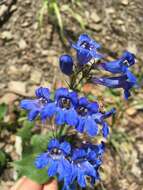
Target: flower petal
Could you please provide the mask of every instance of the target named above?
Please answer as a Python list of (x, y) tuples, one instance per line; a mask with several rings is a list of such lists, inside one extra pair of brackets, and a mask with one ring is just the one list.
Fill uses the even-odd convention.
[(60, 88), (56, 90), (55, 93), (55, 100), (58, 101), (59, 99), (59, 98), (63, 97), (67, 97), (69, 93), (67, 88)]
[(56, 109), (58, 110), (56, 113), (55, 119), (55, 123), (58, 125), (63, 125), (65, 122), (65, 112), (66, 114), (65, 110), (64, 110), (60, 108)]
[(51, 177), (55, 176), (57, 172), (59, 162), (57, 161), (52, 160), (51, 159), (50, 164), (48, 168), (48, 176)]
[(84, 172), (79, 169), (78, 172), (77, 180), (79, 185), (83, 188), (86, 187), (86, 182), (84, 174)]
[(48, 149), (59, 148), (60, 146), (60, 144), (58, 140), (56, 139), (51, 139), (48, 144)]
[(78, 122), (76, 126), (76, 130), (80, 132), (81, 133), (85, 132), (84, 131), (85, 118), (79, 116)]
[(37, 116), (39, 114), (39, 110), (34, 110), (36, 109), (32, 110), (28, 113), (28, 119), (29, 121), (33, 121)]
[(47, 166), (48, 165), (48, 161), (49, 161), (47, 153), (42, 153), (44, 154), (41, 154), (36, 158), (35, 163), (36, 168), (41, 169)]
[(103, 137), (107, 138), (107, 137), (109, 133), (109, 128), (107, 123), (105, 122), (103, 122), (102, 132), (103, 136)]
[(65, 117), (67, 124), (71, 126), (76, 126), (78, 122), (78, 116), (76, 112), (72, 107), (71, 109), (67, 110)]
[(93, 118), (89, 116), (89, 118), (88, 116), (85, 122), (85, 126), (84, 124), (85, 131), (87, 131), (88, 135), (93, 136), (97, 135), (98, 131), (98, 127), (96, 123), (93, 119)]
[(42, 110), (41, 112), (41, 116), (42, 120), (44, 120), (48, 118), (53, 116), (55, 114), (56, 110), (56, 106), (54, 102), (50, 103), (49, 103), (46, 105), (45, 106)]
[(69, 143), (68, 142), (64, 142), (60, 144), (60, 149), (64, 151), (67, 155), (70, 153), (71, 149), (71, 147)]

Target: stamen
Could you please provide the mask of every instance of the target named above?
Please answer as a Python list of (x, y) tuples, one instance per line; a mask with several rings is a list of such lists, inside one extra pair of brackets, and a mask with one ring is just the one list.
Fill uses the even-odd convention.
[(60, 107), (63, 108), (70, 109), (71, 105), (71, 103), (70, 99), (66, 98), (61, 98), (59, 101)]

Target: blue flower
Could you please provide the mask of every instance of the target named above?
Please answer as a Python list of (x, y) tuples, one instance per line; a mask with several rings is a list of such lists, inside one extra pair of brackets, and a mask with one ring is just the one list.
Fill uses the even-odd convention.
[(96, 122), (97, 123), (101, 125), (102, 125), (102, 131), (103, 137), (107, 138), (107, 137), (109, 134), (109, 127), (107, 123), (106, 124), (105, 119), (113, 115), (114, 113), (115, 115), (116, 110), (117, 109), (113, 108), (112, 109), (104, 113), (99, 112), (95, 114), (93, 115), (95, 116), (93, 116)]
[(127, 98), (131, 95), (130, 93), (130, 89), (136, 85), (137, 85), (136, 80), (132, 78), (131, 81), (127, 74), (124, 74), (126, 75), (122, 75), (117, 77), (104, 77), (98, 78), (94, 77), (92, 80), (93, 83), (103, 85), (110, 88), (123, 88), (124, 90), (124, 95), (125, 99), (129, 99)]
[(36, 97), (37, 98), (32, 100), (28, 99), (25, 99), (21, 101), (20, 106), (22, 108), (29, 111), (28, 115), (28, 119), (31, 121), (33, 121), (41, 112), (43, 108), (50, 100), (50, 93), (48, 88), (45, 88), (41, 87), (37, 89), (36, 89), (35, 93)]
[(71, 75), (73, 70), (73, 60), (71, 56), (69, 55), (62, 55), (59, 60), (60, 64), (60, 68), (63, 73), (67, 75)]
[(49, 177), (51, 177), (57, 175), (58, 175), (60, 180), (62, 179), (66, 179), (69, 174), (71, 167), (70, 162), (65, 158), (70, 154), (71, 150), (71, 147), (69, 143), (65, 141), (61, 143), (56, 139), (51, 139), (49, 143), (48, 144), (48, 148), (47, 152), (41, 154), (37, 157), (35, 161), (35, 165), (37, 169), (41, 169), (47, 167), (49, 167), (48, 168), (47, 172)]
[(80, 98), (78, 103), (76, 107), (76, 109), (78, 116), (78, 122), (76, 126), (75, 126), (78, 131), (82, 133), (82, 132), (86, 132), (89, 134), (87, 135), (93, 136), (97, 135), (98, 129), (97, 123), (95, 121), (93, 117), (93, 115), (99, 111), (99, 106), (97, 102), (89, 102), (85, 97), (81, 97), (83, 98)]
[(68, 176), (69, 183), (73, 183), (76, 179), (78, 183), (82, 188), (86, 187), (86, 177), (90, 177), (91, 181), (91, 183), (97, 179), (97, 173), (94, 167), (87, 159), (87, 154), (85, 150), (83, 149), (78, 149), (74, 150), (74, 151), (72, 155), (71, 162), (72, 169), (70, 173), (70, 176)]
[(99, 44), (88, 36), (87, 34), (81, 34), (78, 39), (77, 43), (72, 45), (73, 48), (76, 49), (77, 53), (77, 58), (79, 62), (79, 66), (80, 64), (81, 66), (89, 62), (92, 58), (96, 58), (100, 59), (102, 57), (101, 54), (100, 54), (96, 51), (101, 48)]
[(76, 112), (74, 108), (78, 101), (78, 97), (76, 92), (68, 92), (70, 91), (66, 88), (60, 88), (55, 91), (55, 95), (54, 102), (45, 106), (45, 107), (42, 111), (42, 115), (45, 120), (49, 114), (49, 112), (50, 114), (52, 109), (53, 110), (55, 111), (52, 111), (52, 114), (55, 114), (55, 121), (57, 125), (61, 125), (66, 123), (67, 124), (71, 126), (75, 126), (76, 125), (78, 121), (78, 117)]
[(135, 58), (134, 54), (131, 53), (127, 51), (125, 52), (124, 52), (122, 56), (120, 57), (122, 58), (116, 59), (118, 60), (102, 63), (98, 64), (97, 66), (100, 68), (110, 72), (114, 74), (119, 73), (126, 73), (128, 72), (128, 68), (134, 64), (135, 64)]

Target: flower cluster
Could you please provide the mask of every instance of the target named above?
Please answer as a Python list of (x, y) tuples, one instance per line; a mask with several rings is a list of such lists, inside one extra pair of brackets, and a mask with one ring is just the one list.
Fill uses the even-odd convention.
[(50, 97), (50, 92), (48, 88), (45, 88), (41, 87), (36, 90), (35, 95), (36, 93), (36, 98), (35, 100), (31, 100), (27, 99), (21, 101), (21, 108), (22, 108), (29, 111), (28, 118), (31, 122), (33, 120), (39, 115), (42, 121), (44, 122), (49, 118), (54, 117), (55, 119), (55, 124), (59, 126), (65, 125), (74, 127), (78, 132), (82, 133), (86, 132), (89, 136), (94, 136), (98, 134), (99, 130), (98, 124), (102, 126), (102, 133), (104, 137), (107, 137), (109, 133), (109, 128), (106, 122), (105, 123), (105, 119), (115, 113), (115, 109), (111, 109), (110, 111), (103, 113), (100, 110), (100, 108), (98, 102), (91, 102), (85, 97), (81, 97), (79, 98), (77, 93), (73, 91), (70, 91), (66, 88), (60, 88), (55, 91), (54, 101)]
[[(36, 99), (28, 99), (22, 100), (20, 106), (24, 109), (28, 111), (28, 119), (33, 122), (38, 116), (45, 125), (46, 121), (50, 121), (54, 125), (54, 129), (60, 128), (61, 132), (65, 127), (70, 128), (72, 127), (76, 133), (86, 133), (89, 137), (94, 137), (99, 134), (102, 134), (103, 138), (102, 139), (106, 138), (109, 134), (109, 127), (106, 119), (115, 113), (115, 108), (110, 109), (109, 111), (103, 112), (100, 107), (98, 101), (90, 101), (86, 96), (80, 96), (80, 91), (79, 84), (81, 87), (84, 82), (90, 82), (96, 84), (103, 85), (110, 88), (124, 88), (124, 96), (127, 100), (130, 95), (130, 89), (137, 84), (136, 78), (130, 70), (130, 67), (135, 64), (135, 56), (126, 50), (121, 57), (114, 61), (107, 62), (103, 61), (105, 57), (98, 51), (102, 48), (96, 41), (92, 39), (86, 34), (82, 34), (76, 43), (72, 44), (72, 48), (75, 49), (77, 56), (77, 64), (75, 64), (73, 58), (69, 55), (62, 55), (59, 59), (59, 65), (61, 70), (64, 74), (69, 76), (68, 88), (63, 87), (56, 89), (54, 93), (51, 93), (49, 89), (44, 87), (39, 87), (35, 92)], [(37, 156), (34, 162), (36, 169), (46, 169), (49, 177), (57, 176), (59, 181), (63, 181), (64, 183), (63, 190), (68, 190), (73, 189), (75, 184), (77, 184), (84, 189), (87, 185), (88, 180), (92, 186), (96, 181), (100, 179), (99, 168), (102, 163), (102, 159), (105, 147), (103, 142), (95, 145), (85, 141), (85, 139), (75, 144), (73, 142), (72, 136), (67, 129), (66, 133), (55, 136), (53, 135), (52, 139), (48, 140), (48, 147), (46, 151)], [(103, 76), (99, 77), (94, 75), (92, 71), (97, 69), (106, 71), (109, 73), (117, 75), (115, 76)]]
[(80, 187), (86, 187), (86, 179), (90, 179), (91, 186), (92, 185), (94, 185), (96, 180), (99, 180), (99, 175), (98, 170), (102, 162), (102, 156), (104, 152), (104, 143), (102, 143), (98, 145), (93, 145), (88, 143), (84, 144), (82, 144), (80, 148), (73, 148), (68, 142), (64, 141), (65, 142), (60, 142), (56, 139), (51, 139), (48, 145), (48, 148), (46, 152), (41, 154), (36, 158), (35, 162), (35, 166), (39, 169), (41, 169), (47, 167), (47, 172), (50, 177), (57, 175), (59, 181), (63, 180), (64, 182), (64, 189), (69, 189), (71, 187), (76, 180)]
[[(71, 46), (76, 50), (77, 53), (78, 67), (83, 67), (92, 60), (98, 60), (98, 64), (95, 63), (93, 69), (100, 69), (108, 72), (114, 74), (119, 74), (121, 75), (108, 77), (101, 76), (103, 77), (92, 76), (90, 82), (94, 83), (95, 84), (103, 85), (110, 88), (123, 88), (124, 90), (124, 96), (127, 100), (130, 95), (130, 89), (135, 86), (137, 86), (137, 82), (136, 78), (133, 74), (129, 69), (131, 66), (135, 64), (135, 58), (134, 54), (130, 53), (129, 51), (125, 51), (121, 57), (116, 60), (108, 62), (104, 62), (102, 59), (105, 57), (100, 53), (97, 51), (102, 47), (97, 42), (93, 40), (86, 34), (81, 34), (77, 42)], [(60, 59), (60, 65), (61, 71), (65, 74), (70, 75), (74, 73), (73, 68), (73, 60), (71, 56), (69, 55), (62, 55)]]

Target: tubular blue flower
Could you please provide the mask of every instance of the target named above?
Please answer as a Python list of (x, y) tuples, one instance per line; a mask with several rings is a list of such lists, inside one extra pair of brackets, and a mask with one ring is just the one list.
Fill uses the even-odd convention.
[(49, 167), (48, 168), (47, 172), (49, 177), (56, 176), (54, 175), (59, 175), (59, 178), (63, 179), (67, 177), (68, 176), (71, 169), (70, 163), (66, 158), (70, 153), (71, 152), (71, 148), (69, 143), (65, 141), (61, 143), (56, 139), (51, 139), (49, 143), (47, 152), (40, 154), (35, 160), (35, 165), (37, 169), (41, 169), (47, 167)]
[(63, 73), (67, 75), (71, 75), (73, 70), (73, 60), (71, 56), (69, 55), (62, 55), (59, 60), (60, 64), (60, 68)]
[(107, 123), (106, 124), (105, 119), (113, 115), (114, 113), (115, 115), (116, 110), (117, 109), (113, 108), (112, 109), (104, 113), (99, 112), (95, 114), (93, 115), (95, 116), (93, 116), (96, 122), (97, 123), (101, 125), (102, 125), (102, 131), (103, 137), (107, 138), (107, 137), (109, 134), (109, 127)]
[(124, 75), (123, 75), (116, 77), (104, 77), (98, 78), (94, 77), (92, 80), (93, 83), (103, 85), (110, 88), (123, 88), (124, 90), (124, 95), (125, 99), (129, 99), (127, 98), (130, 97), (131, 93), (130, 95), (130, 89), (136, 85), (137, 85), (136, 80), (134, 80), (130, 81), (130, 80), (126, 74)]
[(71, 162), (72, 169), (70, 173), (70, 175), (68, 179), (70, 183), (73, 183), (73, 181), (77, 180), (78, 184), (82, 187), (86, 187), (86, 177), (90, 177), (91, 179), (91, 181), (95, 181), (96, 178), (97, 180), (97, 174), (95, 169), (91, 163), (87, 160), (87, 154), (85, 150), (83, 149), (78, 149), (74, 150), (74, 151), (72, 155)]
[(96, 58), (98, 59), (103, 58), (101, 57), (103, 56), (96, 51), (102, 47), (97, 43), (97, 42), (92, 39), (86, 34), (81, 34), (78, 39), (77, 43), (72, 45), (73, 48), (76, 49), (77, 53), (77, 58), (79, 62), (79, 66), (80, 64), (81, 66), (89, 62), (92, 58)]
[(43, 120), (54, 115), (55, 115), (55, 121), (57, 125), (61, 125), (66, 123), (71, 126), (75, 126), (77, 124), (78, 120), (77, 114), (75, 110), (74, 111), (74, 107), (77, 103), (78, 99), (77, 93), (72, 91), (73, 92), (69, 92), (67, 88), (60, 88), (55, 91), (55, 96), (54, 101), (48, 104), (42, 109), (41, 116)]
[(75, 126), (77, 124), (78, 120), (77, 114), (74, 108), (76, 105), (78, 101), (78, 97), (76, 92), (69, 92), (67, 88), (59, 88), (61, 89), (57, 89), (55, 93), (55, 99), (58, 109), (57, 107), (56, 123), (59, 124), (64, 124), (64, 122), (71, 126)]
[(118, 59), (114, 61), (107, 62), (98, 64), (97, 67), (98, 67), (105, 70), (110, 72), (114, 74), (119, 73), (127, 73), (129, 67), (133, 65), (134, 63), (135, 65), (135, 58), (134, 54), (131, 53), (127, 51), (125, 52), (124, 52), (122, 56)]
[(93, 117), (93, 115), (99, 111), (99, 106), (97, 102), (89, 102), (85, 97), (81, 97), (83, 98), (80, 98), (78, 103), (76, 107), (77, 115), (78, 113), (78, 122), (76, 126), (75, 126), (78, 131), (82, 133), (82, 132), (86, 132), (89, 134), (87, 135), (93, 136), (97, 135), (98, 131), (98, 127), (96, 122), (95, 121)]
[(35, 93), (36, 97), (37, 98), (32, 100), (28, 99), (25, 99), (20, 102), (20, 107), (24, 109), (29, 111), (28, 115), (28, 119), (31, 121), (33, 121), (41, 112), (41, 111), (46, 104), (48, 104), (48, 103), (50, 100), (50, 93), (48, 88), (45, 88), (41, 87), (37, 89), (36, 89)]

